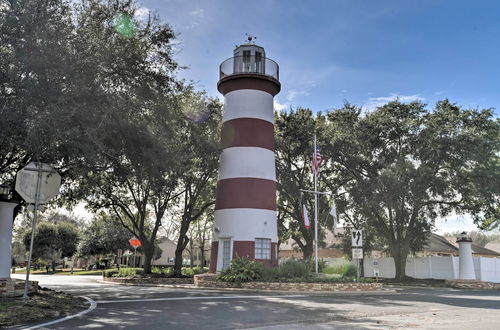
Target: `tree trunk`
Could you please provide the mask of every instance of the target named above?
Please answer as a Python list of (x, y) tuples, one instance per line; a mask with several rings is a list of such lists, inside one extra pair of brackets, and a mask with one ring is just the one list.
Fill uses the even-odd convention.
[(185, 233), (180, 233), (175, 252), (174, 268), (173, 275), (178, 277), (182, 276), (182, 271), (183, 255), (182, 257), (183, 252), (189, 241)]
[(303, 254), (303, 259), (306, 260), (311, 260), (311, 259), (313, 256), (314, 251), (313, 244), (307, 244), (306, 242), (306, 244), (302, 250)]
[(199, 245), (200, 253), (200, 265), (201, 267), (205, 267), (205, 249), (204, 251), (205, 242), (203, 241), (204, 242), (200, 242), (200, 247)]
[(191, 240), (189, 240), (189, 244), (190, 248), (189, 247), (190, 259), (190, 267), (194, 267), (194, 256), (193, 241)]
[(396, 274), (395, 275), (395, 279), (400, 280), (402, 280), (406, 275), (405, 271), (406, 269), (406, 262), (408, 254), (409, 249), (407, 247), (399, 246), (395, 246), (390, 250), (392, 250), (392, 254), (394, 259)]
[(144, 248), (144, 259), (145, 257), (144, 264), (143, 268), (144, 270), (144, 274), (150, 274), (152, 270), (152, 260), (154, 253), (154, 244), (149, 245), (148, 243), (148, 246), (143, 246)]

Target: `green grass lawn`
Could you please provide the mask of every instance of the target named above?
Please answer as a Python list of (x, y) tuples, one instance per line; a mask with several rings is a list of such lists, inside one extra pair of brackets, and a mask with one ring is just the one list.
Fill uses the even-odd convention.
[[(102, 275), (102, 270), (94, 270), (74, 269), (72, 274), (71, 269), (56, 269), (56, 273), (49, 271), (49, 275), (55, 274), (53, 275)], [(42, 270), (33, 270), (29, 273), (32, 274), (37, 274), (42, 275), (47, 274), (46, 270), (44, 269)], [(26, 269), (17, 269), (15, 274), (26, 274)]]

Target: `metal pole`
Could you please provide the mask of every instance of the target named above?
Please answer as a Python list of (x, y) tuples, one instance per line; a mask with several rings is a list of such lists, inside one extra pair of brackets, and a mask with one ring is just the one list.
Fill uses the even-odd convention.
[(310, 190), (304, 189), (299, 189), (299, 191), (303, 192), (307, 192), (317, 194), (329, 195), (333, 195), (333, 193), (329, 192), (323, 192)]
[[(318, 211), (317, 207), (318, 201), (318, 194), (316, 193), (314, 194), (315, 198), (315, 270), (317, 274), (318, 272)], [(315, 171), (314, 174), (314, 188), (316, 192), (317, 190), (317, 171)], [(313, 157), (316, 157), (316, 133), (314, 136), (314, 153)]]
[(362, 260), (358, 258), (357, 261), (357, 282), (359, 282), (360, 276), (360, 260)]
[(133, 264), (133, 268), (137, 267), (136, 266), (136, 251), (137, 247), (135, 245), (134, 248), (134, 257), (133, 261), (134, 260)]
[(22, 298), (24, 300), (28, 299), (28, 288), (31, 263), (33, 249), (33, 245), (35, 234), (35, 230), (38, 210), (39, 204), (39, 197), (41, 185), (42, 174), (41, 163), (37, 162), (38, 172), (37, 183), (36, 188), (35, 203), (32, 222), (30, 248), (27, 267), (25, 284), (24, 288), (24, 292)]

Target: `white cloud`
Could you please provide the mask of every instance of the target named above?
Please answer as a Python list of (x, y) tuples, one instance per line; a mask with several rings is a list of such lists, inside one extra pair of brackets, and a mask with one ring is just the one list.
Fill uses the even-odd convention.
[(140, 7), (135, 11), (134, 16), (137, 20), (141, 21), (147, 19), (150, 13), (150, 11), (148, 8), (144, 7)]
[(287, 101), (292, 102), (294, 101), (297, 96), (308, 96), (309, 94), (309, 92), (305, 91), (301, 91), (293, 90), (294, 89), (287, 91), (286, 97)]
[(199, 17), (203, 17), (204, 15), (204, 9), (201, 9), (201, 8), (190, 12), (189, 14), (195, 16)]
[(284, 111), (288, 109), (289, 108), (289, 104), (287, 103), (280, 103), (276, 100), (274, 100), (274, 110), (278, 112)]
[(477, 226), (473, 222), (472, 216), (468, 214), (462, 215), (458, 215), (454, 213), (444, 218), (440, 218), (436, 220), (435, 227), (435, 231), (439, 234), (449, 233), (459, 231), (468, 231), (466, 232), (474, 231), (478, 231)]
[(391, 101), (398, 100), (404, 103), (416, 101), (424, 101), (425, 99), (418, 94), (412, 95), (404, 95), (394, 94), (394, 93), (389, 96), (379, 97), (372, 97), (368, 98), (367, 102), (362, 106), (366, 110), (373, 110), (378, 107), (382, 106)]

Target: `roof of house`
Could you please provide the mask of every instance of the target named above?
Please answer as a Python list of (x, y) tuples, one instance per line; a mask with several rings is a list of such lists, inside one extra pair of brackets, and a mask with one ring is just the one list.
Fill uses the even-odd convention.
[(478, 245), (473, 244), (471, 245), (472, 249), (472, 252), (476, 254), (485, 255), (496, 256), (500, 256), (500, 253), (492, 250), (485, 247), (478, 246)]
[(423, 249), (423, 251), (434, 253), (443, 253), (458, 254), (458, 248), (452, 244), (442, 236), (438, 235), (434, 233), (431, 233), (427, 242)]
[(489, 242), (491, 243), (486, 244), (485, 248), (492, 250), (496, 252), (499, 252), (500, 254), (500, 243), (495, 243)]
[[(433, 233), (431, 233), (428, 242), (424, 248), (424, 251), (434, 253), (443, 253), (458, 254), (459, 248), (444, 237)], [(471, 248), (473, 254), (487, 255), (494, 256), (500, 256), (500, 253), (488, 248), (482, 247), (472, 243)]]

